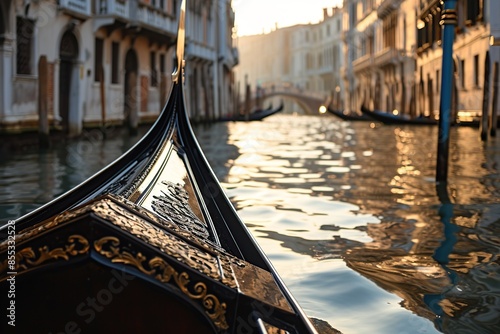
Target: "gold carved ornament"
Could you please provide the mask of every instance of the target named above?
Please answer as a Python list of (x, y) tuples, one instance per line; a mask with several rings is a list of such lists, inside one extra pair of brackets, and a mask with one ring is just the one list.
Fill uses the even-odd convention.
[[(48, 246), (42, 246), (36, 251), (31, 247), (27, 247), (17, 252), (16, 252), (14, 268), (17, 273), (39, 265), (50, 260), (60, 259), (69, 260), (70, 258), (78, 255), (87, 253), (89, 250), (89, 243), (87, 239), (80, 235), (72, 235), (68, 237), (68, 243), (63, 247), (55, 248), (51, 250)], [(0, 273), (4, 274), (7, 272), (13, 270), (7, 270), (8, 266), (8, 261), (6, 260), (0, 264)]]
[[(215, 247), (211, 247), (204, 240), (195, 237), (172, 222), (161, 220), (152, 213), (125, 200), (108, 194), (104, 197), (81, 208), (65, 212), (48, 221), (36, 225), (23, 231), (16, 236), (16, 244), (24, 241), (80, 216), (91, 213), (121, 228), (180, 261), (212, 278), (220, 281), (231, 288), (236, 288), (237, 285), (230, 266), (231, 262), (238, 260), (225, 254)], [(31, 259), (35, 256), (33, 249), (26, 249), (16, 253), (28, 252), (20, 256)], [(167, 230), (174, 231), (177, 237), (149, 223), (146, 219), (152, 220)], [(8, 262), (0, 263), (0, 273), (7, 268)], [(7, 248), (7, 241), (0, 244), (0, 252)], [(182, 238), (200, 246), (195, 247), (181, 240)], [(133, 209), (138, 210), (140, 215), (129, 211)], [(121, 207), (118, 203), (125, 205), (127, 209)], [(243, 265), (239, 260), (236, 264)], [(219, 271), (220, 267), (223, 271)]]
[(115, 263), (121, 263), (131, 265), (143, 273), (153, 277), (164, 284), (173, 281), (181, 291), (183, 293), (193, 300), (201, 300), (202, 304), (205, 309), (205, 312), (219, 329), (229, 329), (225, 316), (226, 308), (226, 303), (221, 303), (215, 295), (208, 293), (208, 289), (205, 283), (201, 282), (195, 283), (193, 287), (194, 291), (192, 291), (187, 287), (190, 281), (188, 273), (184, 272), (180, 273), (178, 272), (162, 258), (155, 256), (149, 260), (140, 252), (135, 255), (120, 249), (120, 240), (112, 236), (107, 236), (95, 241), (93, 246), (97, 252)]

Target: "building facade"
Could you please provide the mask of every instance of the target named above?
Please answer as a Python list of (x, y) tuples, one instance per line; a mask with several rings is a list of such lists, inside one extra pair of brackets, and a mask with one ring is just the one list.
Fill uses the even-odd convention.
[[(321, 22), (314, 24), (299, 25), (277, 29), (265, 34), (238, 37), (238, 49), (240, 53), (240, 63), (235, 69), (236, 78), (240, 85), (240, 96), (244, 100), (245, 88), (248, 83), (254, 92), (262, 89), (266, 91), (281, 90), (293, 91), (323, 98), (331, 97), (333, 95), (336, 104), (343, 105), (341, 91), (345, 88), (340, 75), (340, 69), (343, 65), (342, 41), (341, 37), (342, 23), (342, 10), (338, 8), (325, 8)], [(290, 103), (285, 100), (285, 109), (289, 111), (295, 111)]]
[(235, 108), (233, 67), (239, 63), (237, 48), (233, 47), (233, 32), (235, 16), (230, 0), (217, 0), (213, 1), (199, 0), (188, 1), (188, 15), (186, 21), (186, 60), (190, 64), (186, 71), (186, 84), (189, 88), (186, 97), (192, 119), (199, 121), (214, 120), (225, 114), (233, 113)]
[[(344, 19), (343, 27), (344, 52), (346, 61), (342, 71), (345, 88), (346, 109), (357, 112), (361, 105), (374, 109), (411, 115), (438, 117), (439, 112), (442, 57), (442, 35), (441, 14), (444, 4), (439, 0), (345, 0), (343, 4)], [(453, 46), (454, 75), (452, 79), (454, 88), (453, 107), (455, 115), (477, 117), (481, 115), (485, 99), (491, 100), (493, 74), (485, 75), (499, 59), (498, 35), (500, 16), (491, 15), (500, 3), (495, 0), (456, 1), (458, 18)], [(485, 85), (489, 87), (489, 95), (485, 97), (484, 93)], [(488, 77), (488, 83), (483, 81)]]
[[(37, 129), (41, 111), (46, 110), (50, 128), (61, 130), (69, 135), (78, 135), (83, 127), (107, 124), (125, 124), (134, 130), (140, 123), (154, 120), (165, 104), (171, 82), (180, 0), (44, 0), (32, 1), (8, 0), (0, 2), (0, 132), (16, 132)], [(232, 68), (239, 59), (231, 37), (234, 24), (234, 14), (229, 0), (199, 1), (190, 1), (187, 15), (186, 60), (193, 62), (187, 67), (186, 84), (190, 86), (189, 95), (191, 117), (199, 119), (209, 119), (217, 116), (223, 108), (231, 108), (233, 99), (227, 96), (232, 92)]]
[[(498, 29), (500, 21), (499, 11), (500, 9), (498, 0), (474, 0), (470, 1), (457, 1), (457, 24), (455, 28), (455, 39), (453, 43), (453, 62), (454, 74), (452, 79), (453, 95), (453, 115), (465, 118), (482, 116), (483, 100), (491, 101), (489, 94), (485, 97), (484, 90), (485, 86), (492, 87), (492, 73), (487, 75), (488, 68), (492, 71), (494, 63), (500, 61), (499, 50), (500, 46)], [(418, 83), (418, 93), (417, 108), (419, 113), (437, 115), (439, 111), (439, 101), (441, 74), (440, 69), (442, 62), (442, 26), (438, 23), (441, 19), (442, 3), (436, 0), (420, 0), (417, 8), (418, 28), (416, 79)], [(488, 83), (484, 80), (489, 77)], [(500, 107), (496, 106), (496, 111)]]
[(340, 70), (344, 63), (342, 36), (342, 23), (343, 13), (341, 8), (323, 8), (323, 20), (316, 24), (300, 26), (291, 33), (291, 70), (290, 81), (298, 88), (320, 97), (330, 97), (333, 105), (337, 108), (343, 108), (342, 92), (344, 91), (344, 83), (341, 77)]
[(364, 105), (371, 109), (394, 111), (404, 114), (415, 114), (415, 62), (414, 53), (416, 46), (416, 29), (415, 6), (416, 0), (345, 0), (344, 5), (344, 51), (348, 60), (342, 72), (346, 87), (346, 98), (348, 102), (348, 111), (359, 111), (360, 106)]

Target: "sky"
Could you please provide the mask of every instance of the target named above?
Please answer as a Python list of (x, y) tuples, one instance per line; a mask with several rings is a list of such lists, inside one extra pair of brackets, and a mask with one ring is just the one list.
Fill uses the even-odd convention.
[(279, 28), (300, 24), (317, 23), (323, 18), (323, 8), (339, 7), (342, 6), (342, 0), (232, 0), (233, 8), (235, 12), (235, 24), (238, 36), (252, 35), (256, 34), (267, 33), (273, 30), (277, 24)]

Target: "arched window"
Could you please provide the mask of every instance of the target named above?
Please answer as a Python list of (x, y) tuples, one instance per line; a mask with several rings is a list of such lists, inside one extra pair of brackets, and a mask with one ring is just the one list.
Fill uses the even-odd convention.
[(69, 60), (73, 60), (77, 58), (78, 58), (78, 52), (79, 54), (78, 46), (78, 42), (75, 36), (72, 32), (68, 30), (63, 35), (60, 46), (60, 55), (61, 59)]
[(23, 17), (18, 16), (16, 19), (16, 74), (28, 75), (32, 74), (32, 49), (34, 29), (34, 21)]

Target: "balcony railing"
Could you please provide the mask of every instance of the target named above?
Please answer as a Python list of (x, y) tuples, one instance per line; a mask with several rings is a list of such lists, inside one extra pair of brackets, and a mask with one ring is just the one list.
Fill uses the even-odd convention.
[(189, 42), (191, 43), (187, 43), (185, 53), (187, 58), (188, 57), (193, 57), (206, 60), (214, 61), (215, 59), (215, 50), (206, 46), (199, 44), (195, 42)]
[(79, 16), (87, 18), (91, 16), (91, 2), (93, 1), (85, 0), (59, 0), (59, 7), (64, 10), (69, 12), (77, 16)]
[(137, 21), (143, 25), (156, 28), (160, 30), (175, 34), (177, 30), (177, 24), (173, 17), (162, 11), (161, 9), (150, 6), (139, 1), (139, 4), (136, 17)]
[(97, 13), (101, 15), (105, 15), (118, 16), (124, 18), (129, 18), (129, 4), (128, 0), (99, 0), (97, 3), (98, 8), (96, 10)]
[(354, 60), (352, 64), (354, 72), (358, 72), (363, 71), (372, 67), (374, 63), (373, 59), (373, 55), (367, 54)]
[(378, 17), (382, 19), (388, 16), (392, 11), (396, 10), (401, 7), (402, 0), (383, 0), (382, 2), (377, 9), (377, 13)]
[(400, 51), (395, 48), (389, 47), (384, 49), (380, 52), (376, 54), (375, 59), (375, 66), (395, 65), (398, 61), (402, 60), (400, 58), (401, 54)]

